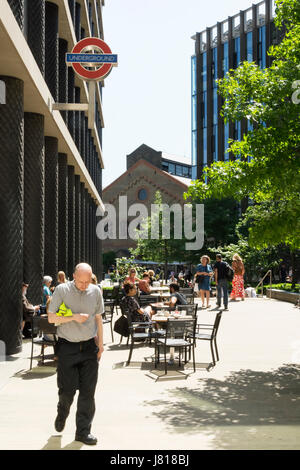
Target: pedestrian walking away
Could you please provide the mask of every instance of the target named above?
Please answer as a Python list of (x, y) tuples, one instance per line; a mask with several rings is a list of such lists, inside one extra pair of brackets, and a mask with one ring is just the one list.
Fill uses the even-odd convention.
[[(95, 411), (95, 402), (94, 397), (98, 376), (98, 366), (103, 350), (103, 334), (102, 315), (104, 308), (102, 294), (98, 286), (91, 283), (92, 277), (92, 267), (85, 263), (81, 263), (76, 266), (73, 276), (75, 280), (57, 286), (51, 300), (48, 311), (48, 321), (57, 325), (58, 344), (56, 353), (58, 357), (57, 380), (59, 398), (55, 423), (56, 432), (62, 432), (71, 407), (76, 390), (79, 390), (76, 417), (76, 429), (75, 440), (91, 445), (95, 445), (98, 439), (91, 434), (91, 426)], [(56, 316), (62, 302), (71, 314), (67, 316)]]
[(228, 278), (230, 274), (231, 270), (230, 266), (226, 262), (222, 261), (222, 257), (221, 254), (216, 254), (216, 262), (213, 268), (214, 270), (214, 275), (215, 281), (217, 288), (217, 307), (221, 307), (221, 298), (223, 292), (223, 298), (224, 306), (225, 310), (228, 310)]
[(213, 274), (213, 271), (210, 265), (210, 259), (208, 255), (203, 255), (201, 258), (201, 263), (196, 268), (195, 281), (198, 285), (198, 291), (200, 291), (201, 298), (202, 302), (202, 308), (205, 308), (205, 296), (206, 298), (206, 308), (210, 307), (209, 301), (210, 297), (210, 286), (211, 278)]
[(241, 257), (237, 254), (233, 255), (232, 269), (234, 273), (234, 276), (232, 282), (231, 300), (236, 300), (237, 297), (242, 299), (240, 300), (244, 300), (245, 296), (244, 285), (244, 272), (245, 274), (244, 264)]

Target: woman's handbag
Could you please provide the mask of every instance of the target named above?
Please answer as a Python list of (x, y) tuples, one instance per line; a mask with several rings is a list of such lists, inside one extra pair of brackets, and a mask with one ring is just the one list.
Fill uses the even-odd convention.
[(130, 333), (129, 330), (128, 320), (126, 316), (122, 315), (119, 319), (117, 319), (114, 325), (114, 331), (121, 335), (121, 336), (128, 337)]

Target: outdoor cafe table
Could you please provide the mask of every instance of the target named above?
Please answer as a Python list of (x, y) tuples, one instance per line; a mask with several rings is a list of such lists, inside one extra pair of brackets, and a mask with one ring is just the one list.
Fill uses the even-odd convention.
[(150, 288), (151, 292), (158, 292), (169, 291), (169, 286), (163, 286), (157, 287), (151, 286)]
[(171, 296), (170, 292), (162, 292), (158, 293), (151, 293), (150, 295), (154, 297), (167, 298), (169, 298)]
[[(167, 322), (169, 318), (174, 319), (175, 319), (175, 316), (170, 313), (167, 312), (167, 314), (156, 314), (151, 317), (151, 320), (162, 325), (166, 325)], [(175, 348), (176, 347), (170, 347), (170, 353), (169, 364), (172, 365), (174, 364)], [(193, 319), (193, 317), (189, 315), (179, 315), (178, 320), (188, 320)], [(156, 304), (151, 304), (152, 307), (156, 305), (157, 308), (159, 306)], [(162, 306), (160, 306), (160, 308), (165, 308)]]

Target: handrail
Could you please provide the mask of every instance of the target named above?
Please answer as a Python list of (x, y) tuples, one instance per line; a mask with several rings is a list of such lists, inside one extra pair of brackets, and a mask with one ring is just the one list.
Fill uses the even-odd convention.
[(262, 298), (263, 296), (263, 282), (265, 278), (269, 275), (270, 275), (270, 298), (272, 298), (272, 271), (271, 269), (267, 271), (267, 272), (256, 287), (256, 290), (262, 283)]

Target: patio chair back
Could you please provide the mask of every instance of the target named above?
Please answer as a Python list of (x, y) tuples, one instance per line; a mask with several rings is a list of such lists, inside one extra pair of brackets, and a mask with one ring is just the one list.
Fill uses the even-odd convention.
[(159, 296), (156, 297), (151, 295), (140, 295), (138, 299), (137, 300), (141, 307), (146, 306), (152, 303), (155, 303), (159, 301)]
[(183, 294), (183, 295), (192, 294), (193, 294), (193, 288), (181, 288), (180, 286), (179, 292)]
[(171, 319), (169, 318), (167, 322), (166, 329), (165, 342), (168, 338), (185, 339), (188, 337), (190, 332), (193, 331), (194, 333), (196, 326), (196, 318), (188, 319)]
[(176, 308), (178, 311), (183, 312), (188, 316), (192, 316), (194, 318), (196, 317), (197, 313), (198, 304), (188, 304), (186, 305), (177, 305)]
[(194, 295), (192, 294), (183, 294), (185, 297), (189, 305), (193, 305), (194, 303)]
[(222, 312), (218, 312), (218, 314), (216, 316), (215, 321), (213, 327), (212, 334), (212, 338), (216, 338), (220, 323), (222, 315)]

